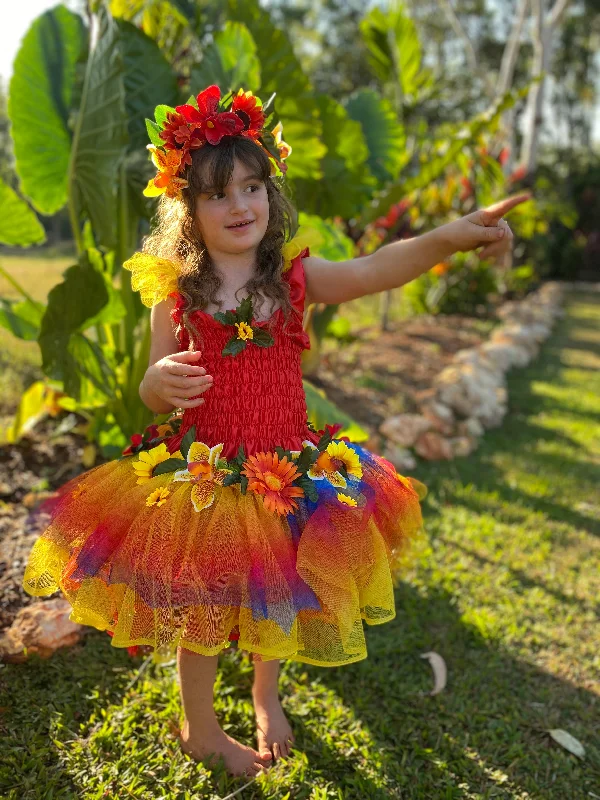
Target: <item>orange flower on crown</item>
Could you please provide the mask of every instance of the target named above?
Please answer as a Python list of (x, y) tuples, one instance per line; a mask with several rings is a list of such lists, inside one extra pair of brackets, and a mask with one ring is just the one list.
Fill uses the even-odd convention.
[(281, 458), (275, 453), (268, 453), (261, 452), (249, 457), (244, 463), (242, 473), (249, 479), (248, 490), (263, 496), (263, 501), (267, 510), (283, 515), (293, 512), (298, 506), (294, 498), (303, 496), (304, 492), (302, 488), (292, 485), (294, 480), (301, 474), (295, 465), (285, 457)]
[(152, 161), (158, 170), (157, 174), (154, 178), (150, 179), (146, 188), (143, 193), (146, 196), (153, 197), (164, 193), (170, 198), (174, 198), (179, 196), (182, 188), (188, 187), (187, 181), (178, 177), (183, 154), (181, 150), (169, 150), (165, 153), (158, 148), (152, 145), (146, 146), (151, 153)]

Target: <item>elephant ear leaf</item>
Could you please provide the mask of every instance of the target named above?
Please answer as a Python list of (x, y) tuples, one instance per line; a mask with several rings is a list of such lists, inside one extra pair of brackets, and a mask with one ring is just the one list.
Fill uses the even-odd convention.
[(23, 199), (18, 196), (14, 190), (0, 179), (0, 207), (2, 211), (0, 218), (0, 243), (9, 245), (26, 246), (40, 243), (45, 240), (45, 231), (35, 214)]
[(15, 59), (9, 89), (8, 112), (21, 191), (29, 198), (36, 209), (46, 215), (54, 214), (66, 204), (68, 191), (68, 172), (72, 138), (69, 123), (78, 76), (78, 65), (85, 60), (87, 49), (87, 31), (80, 17), (67, 9), (64, 5), (58, 5), (35, 19), (24, 37)]
[(117, 175), (124, 158), (128, 139), (127, 120), (125, 109), (124, 62), (124, 44), (122, 34), (115, 21), (102, 6), (98, 15), (99, 29), (95, 46), (88, 59), (80, 107), (75, 128), (70, 167), (71, 194), (77, 218), (88, 217), (91, 221), (98, 243), (109, 249), (114, 247), (116, 236), (117, 210), (116, 193)]

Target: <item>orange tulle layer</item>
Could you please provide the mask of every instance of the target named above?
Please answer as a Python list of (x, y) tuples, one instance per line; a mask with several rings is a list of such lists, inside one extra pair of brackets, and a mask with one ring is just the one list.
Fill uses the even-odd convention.
[[(376, 625), (395, 618), (394, 582), (422, 525), (419, 498), (408, 480), (400, 478), (388, 462), (354, 444), (361, 461), (360, 502), (355, 508), (339, 501), (337, 488), (318, 480), (318, 502), (301, 498), (296, 513), (282, 516), (267, 510), (260, 494), (241, 493), (239, 485), (215, 488), (213, 505), (197, 512), (191, 501), (192, 483), (173, 481), (173, 473), (161, 474), (138, 485), (131, 458), (113, 461), (90, 470), (66, 484), (35, 513), (43, 530), (30, 554), (22, 585), (32, 595), (49, 595), (60, 588), (73, 607), (72, 620), (111, 632), (114, 647), (150, 645), (158, 662), (172, 657), (178, 645), (203, 655), (215, 655), (238, 639), (238, 646), (262, 660), (285, 658), (323, 666), (337, 666), (367, 657), (363, 623)], [(169, 489), (168, 501), (148, 506), (147, 498), (159, 488)]]

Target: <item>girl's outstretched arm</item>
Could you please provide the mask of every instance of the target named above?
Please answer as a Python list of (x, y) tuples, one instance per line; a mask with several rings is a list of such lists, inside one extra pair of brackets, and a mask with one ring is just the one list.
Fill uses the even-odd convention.
[(513, 208), (531, 198), (530, 194), (522, 194), (506, 199), (414, 238), (397, 241), (383, 246), (370, 255), (340, 262), (331, 262), (318, 257), (304, 258), (308, 302), (333, 304), (347, 301), (366, 295), (402, 286), (451, 256), (455, 252), (473, 250), (484, 245), (479, 255), (483, 258), (501, 258), (511, 249), (513, 237), (509, 227), (502, 217)]

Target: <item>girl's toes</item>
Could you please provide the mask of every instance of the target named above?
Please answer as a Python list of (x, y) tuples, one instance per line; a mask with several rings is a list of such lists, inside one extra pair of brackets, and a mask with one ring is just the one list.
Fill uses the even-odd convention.
[(280, 746), (279, 742), (275, 742), (273, 745), (273, 753), (275, 757), (276, 761), (277, 760), (282, 757), (281, 747)]
[(266, 750), (261, 752), (260, 751), (260, 756), (261, 760), (267, 764), (271, 763), (273, 759), (273, 755), (270, 750)]

